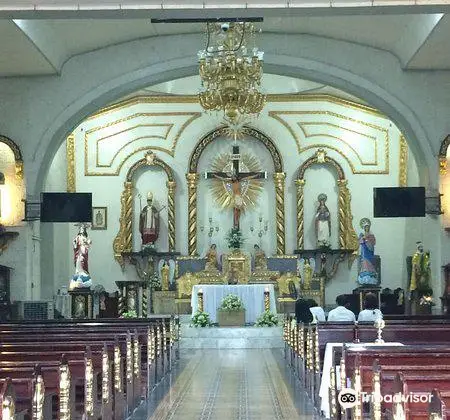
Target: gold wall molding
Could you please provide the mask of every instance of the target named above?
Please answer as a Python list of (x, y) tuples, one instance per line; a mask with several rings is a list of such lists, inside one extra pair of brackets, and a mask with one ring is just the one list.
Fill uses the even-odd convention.
[(450, 144), (450, 135), (449, 133), (444, 139), (441, 144), (438, 156), (440, 173), (441, 175), (445, 175), (447, 172), (447, 151)]
[[(179, 140), (186, 129), (192, 122), (201, 117), (201, 112), (161, 112), (157, 113), (136, 113), (110, 122), (106, 124), (86, 130), (84, 137), (84, 176), (115, 176), (119, 174), (124, 163), (134, 154), (139, 150), (145, 150), (150, 148), (164, 152), (173, 157)], [(174, 135), (174, 139), (170, 147), (166, 148), (159, 146), (146, 146), (135, 150), (129, 154), (118, 164), (118, 168), (113, 172), (107, 172), (91, 171), (89, 168), (89, 157), (88, 138), (91, 134), (106, 128), (109, 128), (120, 123), (126, 122), (136, 118), (145, 117), (178, 117), (183, 116), (188, 117), (184, 123), (180, 126), (178, 132)], [(133, 138), (120, 148), (113, 157), (109, 167), (111, 167), (118, 154), (127, 146), (135, 141), (154, 137), (148, 136), (140, 136), (142, 137)], [(98, 158), (99, 154), (99, 141), (106, 139), (106, 137), (97, 140), (95, 145), (96, 149), (96, 166), (104, 167), (106, 166), (100, 166)], [(176, 124), (155, 124), (143, 124), (146, 126), (163, 126), (170, 125), (174, 126)], [(167, 137), (161, 140), (167, 140), (169, 134), (172, 128), (167, 131)], [(127, 130), (123, 130), (120, 132), (107, 137), (111, 137)], [(137, 124), (134, 128), (139, 127)]]
[(1, 135), (0, 136), (0, 143), (3, 143), (10, 148), (13, 153), (15, 162), (15, 174), (17, 179), (23, 179), (24, 173), (24, 164), (22, 154), (19, 146), (11, 139), (5, 136)]
[[(134, 126), (108, 136), (102, 137), (96, 140), (96, 167), (104, 167), (106, 168), (111, 167), (115, 159), (122, 150), (129, 145), (139, 140), (144, 139), (157, 139), (165, 141), (167, 140), (170, 132), (174, 125), (175, 124), (138, 124)], [(99, 161), (99, 157), (100, 153), (99, 149), (102, 142), (107, 141), (111, 138), (125, 133), (133, 130), (137, 128), (141, 128), (144, 127), (166, 127), (166, 132), (162, 135), (148, 135), (135, 137), (131, 138), (128, 142), (118, 149), (111, 159), (109, 164), (101, 164)], [(166, 150), (170, 153), (170, 149), (163, 149)]]
[[(320, 143), (320, 147), (326, 147), (330, 149), (333, 149), (349, 162), (353, 174), (389, 174), (389, 157), (390, 153), (389, 148), (389, 132), (386, 128), (373, 124), (346, 116), (345, 115), (330, 111), (308, 111), (286, 110), (278, 110), (276, 111), (269, 111), (268, 116), (276, 120), (288, 130), (296, 144), (298, 153), (300, 154), (310, 148), (319, 146), (317, 145), (310, 145), (302, 147), (299, 137), (292, 127), (282, 116), (285, 115), (322, 115), (329, 116), (360, 124), (383, 133), (384, 137), (384, 152), (385, 168), (381, 170), (357, 170), (348, 157), (337, 148)], [(297, 124), (302, 124), (301, 122), (297, 122)], [(362, 160), (357, 153), (359, 159)], [(345, 143), (348, 147), (350, 146), (346, 143)]]
[(399, 187), (406, 187), (408, 183), (408, 146), (405, 137), (401, 134), (400, 141), (399, 166)]
[(273, 176), (275, 185), (276, 214), (276, 255), (285, 255), (285, 182), (286, 174), (283, 172), (275, 172)]
[[(270, 94), (266, 96), (266, 102), (280, 103), (281, 102), (328, 102), (374, 115), (380, 117), (387, 118), (385, 115), (376, 109), (353, 101), (326, 94)], [(137, 96), (123, 100), (101, 109), (87, 118), (86, 120), (94, 119), (120, 110), (124, 108), (140, 104), (155, 104), (160, 103), (169, 104), (180, 103), (197, 104), (199, 107), (198, 95), (137, 95)]]
[(133, 182), (136, 172), (139, 168), (156, 166), (161, 168), (165, 172), (168, 179), (167, 183), (168, 191), (168, 235), (169, 251), (175, 251), (176, 241), (176, 220), (175, 197), (176, 184), (174, 178), (174, 174), (172, 168), (166, 163), (157, 157), (154, 157), (149, 165), (147, 158), (141, 159), (133, 164), (128, 171), (124, 185), (124, 189), (121, 196), (121, 207), (119, 231), (113, 242), (114, 257), (123, 268), (124, 262), (122, 253), (127, 252), (132, 252), (133, 244), (133, 217), (134, 213), (133, 198)]
[[(275, 172), (283, 172), (283, 163), (281, 154), (272, 139), (259, 130), (248, 126), (244, 126), (241, 131), (241, 133), (260, 141), (266, 148), (271, 155), (274, 166)], [(189, 164), (189, 172), (193, 173), (197, 171), (199, 161), (202, 154), (208, 145), (213, 142), (216, 138), (228, 135), (228, 127), (222, 126), (215, 129), (203, 136), (198, 143), (194, 146), (194, 150), (190, 157)]]
[(188, 253), (191, 257), (197, 255), (197, 194), (198, 186), (199, 174), (194, 172), (186, 174), (186, 178), (188, 183)]
[(73, 133), (67, 137), (66, 142), (66, 154), (67, 176), (67, 192), (72, 193), (76, 193), (76, 172), (75, 149), (75, 136)]
[(351, 210), (351, 195), (347, 185), (348, 181), (345, 178), (345, 174), (340, 164), (333, 159), (327, 156), (325, 149), (318, 149), (315, 155), (306, 160), (298, 170), (298, 179), (296, 180), (297, 192), (297, 243), (298, 249), (304, 249), (304, 186), (306, 182), (304, 178), (306, 170), (315, 165), (322, 164), (331, 166), (336, 170), (337, 176), (337, 185), (339, 190), (338, 205), (339, 243), (340, 249), (347, 249), (356, 250), (358, 247), (358, 241), (356, 233), (353, 226), (353, 218)]
[[(339, 125), (328, 122), (318, 122), (309, 121), (305, 122), (296, 122), (302, 132), (305, 138), (310, 139), (312, 138), (323, 137), (331, 138), (339, 141), (343, 143), (351, 150), (352, 150), (360, 162), (362, 166), (371, 166), (378, 165), (378, 159), (377, 138), (374, 136), (372, 136), (339, 126)], [(362, 157), (348, 141), (344, 138), (333, 135), (325, 132), (323, 133), (319, 133), (309, 134), (307, 130), (308, 126), (326, 126), (335, 128), (340, 130), (349, 132), (366, 138), (373, 141), (373, 148), (374, 160), (370, 162), (364, 160)]]

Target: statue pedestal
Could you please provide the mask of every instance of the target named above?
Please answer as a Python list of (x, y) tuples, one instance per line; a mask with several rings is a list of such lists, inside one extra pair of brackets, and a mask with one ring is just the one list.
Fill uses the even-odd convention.
[(168, 291), (162, 290), (164, 291), (153, 291), (153, 308), (155, 314), (164, 314), (168, 315), (176, 313), (176, 307), (175, 300), (177, 293), (176, 291)]
[(93, 291), (89, 288), (78, 288), (80, 289), (75, 289), (68, 292), (71, 297), (71, 314), (72, 318), (77, 319), (93, 319)]
[[(145, 285), (146, 294), (141, 295), (145, 298), (145, 309), (140, 313), (144, 314), (138, 317), (147, 316), (147, 301), (149, 299), (150, 313), (154, 313), (153, 306), (153, 292), (151, 288), (147, 288), (148, 283), (149, 285), (150, 280), (158, 266), (159, 259), (170, 259), (180, 255), (180, 252), (160, 252), (150, 248), (145, 248), (144, 250), (137, 252), (127, 252), (121, 254), (124, 261), (134, 266), (135, 266), (136, 272), (138, 276), (146, 286)], [(137, 282), (123, 281), (121, 283), (135, 283)], [(120, 310), (120, 298), (119, 301), (119, 317), (121, 313)], [(115, 282), (121, 290), (121, 288), (118, 284), (119, 282)], [(122, 313), (128, 310), (125, 308)]]
[(148, 314), (148, 308), (147, 304), (148, 300), (148, 282), (145, 280), (137, 280), (133, 281), (116, 281), (116, 284), (119, 289), (119, 294), (118, 309), (119, 317), (123, 315), (126, 312), (135, 311), (139, 318), (146, 318)]

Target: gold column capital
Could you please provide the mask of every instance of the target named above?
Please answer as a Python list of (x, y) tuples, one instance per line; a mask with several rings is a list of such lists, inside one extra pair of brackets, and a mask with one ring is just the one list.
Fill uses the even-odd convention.
[(303, 187), (304, 187), (305, 183), (306, 183), (305, 179), (301, 178), (303, 179), (297, 179), (295, 180), (295, 184), (296, 184), (298, 188)]
[(343, 187), (348, 185), (348, 180), (346, 179), (339, 179), (338, 178), (337, 183), (339, 187), (343, 186)]
[(176, 181), (166, 181), (166, 186), (167, 186), (169, 190), (177, 188), (176, 187)]
[(191, 186), (196, 185), (200, 177), (200, 174), (196, 173), (187, 173), (186, 176), (186, 178), (188, 182), (189, 186)]
[(278, 182), (280, 182), (284, 181), (286, 177), (286, 173), (284, 172), (275, 172), (273, 175), (274, 180)]

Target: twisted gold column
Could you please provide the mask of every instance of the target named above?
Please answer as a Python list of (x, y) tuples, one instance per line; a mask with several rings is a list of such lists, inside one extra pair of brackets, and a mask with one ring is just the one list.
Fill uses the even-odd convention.
[(295, 183), (297, 187), (297, 202), (296, 206), (297, 214), (297, 249), (304, 249), (304, 191), (305, 179), (296, 179)]
[(284, 194), (286, 173), (282, 172), (278, 172), (274, 174), (275, 187), (276, 199), (276, 221), (277, 255), (285, 255), (285, 201)]
[(197, 187), (199, 176), (199, 174), (195, 173), (187, 173), (186, 177), (188, 184), (188, 251), (189, 255), (197, 255)]
[(120, 225), (119, 232), (113, 242), (113, 247), (115, 259), (123, 266), (123, 261), (122, 252), (132, 252), (132, 221), (133, 217), (132, 192), (133, 187), (131, 182), (124, 182), (124, 189), (121, 196), (121, 206)]
[(176, 181), (167, 181), (166, 185), (168, 189), (168, 235), (169, 251), (175, 251), (176, 246), (176, 227), (175, 204), (175, 197)]
[(67, 172), (67, 192), (72, 193), (76, 193), (76, 182), (75, 159), (75, 137), (73, 133), (67, 137), (66, 142), (66, 150)]
[(339, 190), (339, 197), (338, 201), (339, 213), (339, 245), (341, 249), (347, 249), (356, 250), (358, 247), (358, 238), (353, 226), (353, 218), (351, 210), (351, 196), (347, 185), (348, 181), (343, 179), (337, 181)]

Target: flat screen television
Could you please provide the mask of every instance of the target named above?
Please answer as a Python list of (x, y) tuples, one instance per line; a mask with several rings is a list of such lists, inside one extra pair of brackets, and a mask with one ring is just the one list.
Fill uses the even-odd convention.
[(81, 222), (88, 223), (92, 221), (92, 193), (41, 193), (41, 213), (40, 218), (41, 222)]
[(374, 217), (378, 218), (387, 217), (385, 218), (404, 217), (425, 217), (425, 187), (385, 187), (383, 188), (374, 188)]

